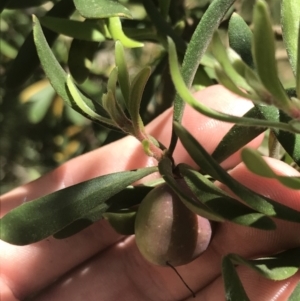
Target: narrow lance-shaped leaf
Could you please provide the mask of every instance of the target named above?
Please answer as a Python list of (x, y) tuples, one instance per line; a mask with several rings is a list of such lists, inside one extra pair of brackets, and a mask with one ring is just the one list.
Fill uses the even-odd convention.
[(226, 185), (231, 191), (252, 208), (263, 214), (285, 220), (300, 223), (300, 212), (293, 209), (261, 195), (251, 190), (243, 185), (233, 178), (216, 162), (196, 140), (190, 133), (179, 124), (175, 122), (175, 130), (183, 145), (193, 159), (201, 168), (205, 172), (211, 175), (215, 179)]
[(125, 208), (129, 208), (136, 205), (140, 203), (143, 199), (152, 189), (152, 187), (140, 185), (136, 186), (128, 187), (116, 194), (111, 197), (103, 203), (101, 203), (94, 208), (87, 214), (81, 217), (73, 222), (54, 234), (53, 236), (58, 239), (63, 239), (73, 235), (81, 231), (96, 222), (103, 218), (103, 212), (115, 212), (123, 210)]
[(126, 62), (125, 56), (124, 49), (121, 42), (120, 41), (116, 41), (115, 46), (115, 55), (116, 65), (118, 68), (118, 80), (125, 102), (125, 104), (127, 104), (129, 100), (130, 88), (129, 75)]
[(106, 18), (114, 16), (126, 17), (127, 18), (132, 18), (130, 11), (125, 7), (117, 1), (113, 0), (103, 0), (99, 1), (89, 0), (74, 0), (74, 3), (79, 13), (84, 17), (90, 19), (97, 19)]
[(92, 115), (99, 116), (98, 111), (105, 115), (104, 109), (98, 105), (94, 104), (90, 99), (85, 96), (79, 91), (77, 91), (82, 101), (89, 112), (95, 112), (91, 114), (88, 114), (78, 106), (79, 100), (77, 104), (70, 93), (66, 83), (67, 81), (67, 75), (58, 62), (54, 56), (46, 40), (39, 22), (37, 18), (33, 15), (34, 26), (33, 30), (34, 34), (34, 38), (38, 55), (44, 70), (51, 84), (55, 90), (62, 98), (66, 103), (80, 113), (91, 119), (96, 122), (101, 123), (98, 117), (95, 119), (93, 119)]
[(86, 103), (81, 96), (78, 90), (75, 85), (72, 81), (70, 75), (69, 76), (68, 74), (66, 83), (72, 97), (74, 101), (77, 106), (85, 116), (89, 116), (91, 120), (97, 120), (103, 123), (105, 123), (109, 125), (113, 125), (113, 124), (110, 119), (101, 116), (91, 109)]
[[(226, 134), (219, 143), (212, 154), (212, 157), (219, 163), (223, 162), (226, 159), (231, 155), (240, 149), (245, 145), (251, 141), (266, 130), (266, 128), (258, 127), (260, 128), (242, 126), (238, 125), (234, 125)], [(264, 116), (259, 109), (255, 106), (242, 116), (244, 117), (251, 118), (264, 119)], [(265, 108), (269, 108), (265, 106)]]
[(228, 31), (229, 43), (230, 47), (236, 51), (241, 57), (246, 64), (253, 69), (254, 68), (254, 64), (251, 50), (252, 48), (251, 43), (252, 45), (252, 33), (249, 27), (242, 17), (240, 17), (237, 13), (233, 13), (230, 19), (229, 24)]
[(145, 45), (128, 37), (127, 37), (123, 31), (121, 21), (119, 17), (110, 17), (108, 20), (108, 28), (110, 33), (112, 37), (115, 41), (119, 40), (122, 44), (124, 47), (131, 48), (135, 48), (142, 47)]
[(297, 53), (299, 53), (299, 49), (297, 45), (297, 40), (298, 42), (297, 35), (298, 35), (300, 19), (299, 0), (289, 0), (287, 1), (281, 1), (281, 21), (283, 38), (287, 51), (289, 59), (294, 75), (296, 75), (297, 66), (300, 66), (297, 62)]
[(232, 123), (236, 123), (241, 125), (252, 126), (257, 126), (266, 127), (279, 128), (288, 131), (296, 132), (294, 128), (288, 124), (266, 120), (261, 120), (253, 118), (239, 117), (222, 113), (205, 106), (200, 102), (195, 99), (192, 94), (189, 90), (184, 81), (181, 75), (178, 65), (177, 56), (174, 44), (172, 40), (168, 38), (169, 46), (169, 63), (172, 79), (178, 94), (180, 95), (183, 100), (196, 110), (206, 116), (219, 120)]
[(246, 148), (244, 149), (243, 149), (241, 154), (242, 158), (243, 161), (249, 170), (254, 173), (260, 176), (264, 177), (278, 180), (280, 183), (292, 189), (300, 190), (300, 176), (296, 177), (288, 176), (282, 176), (275, 174), (275, 173), (269, 166), (261, 156), (257, 150)]
[(128, 109), (133, 125), (138, 133), (144, 131), (144, 125), (139, 113), (140, 108), (140, 104), (141, 102), (144, 89), (149, 78), (151, 73), (151, 68), (149, 67), (145, 67), (140, 71), (136, 74), (132, 81), (131, 86), (129, 99), (128, 104)]
[(116, 100), (114, 95), (110, 89), (106, 94), (104, 94), (102, 98), (103, 106), (105, 108), (112, 120), (114, 125), (118, 127), (124, 132), (128, 134), (132, 134), (133, 130), (132, 122), (127, 117), (122, 109), (120, 105)]
[(250, 301), (250, 300), (247, 295), (239, 278), (234, 266), (229, 257), (230, 256), (226, 256), (223, 258), (222, 265), (222, 272), (224, 285), (225, 289), (225, 293), (226, 301), (231, 301), (235, 300), (242, 301)]
[(101, 32), (99, 26), (96, 22), (83, 22), (72, 20), (45, 16), (40, 19), (40, 23), (47, 28), (58, 33), (75, 38), (81, 40), (97, 42), (101, 42), (105, 40), (105, 38)]
[(278, 76), (276, 61), (275, 56), (275, 47), (274, 36), (271, 22), (269, 14), (267, 10), (267, 4), (262, 0), (258, 0), (255, 6), (253, 18), (254, 23), (253, 44), (253, 53), (255, 61), (255, 65), (258, 72), (260, 78), (265, 87), (271, 92), (275, 102), (280, 108), (284, 109), (289, 110), (291, 103), (280, 82)]
[(275, 223), (268, 217), (260, 213), (259, 213), (231, 197), (226, 193), (215, 185), (208, 179), (200, 173), (183, 164), (179, 164), (178, 168), (186, 183), (189, 188), (194, 194), (200, 202), (204, 204), (214, 212), (225, 219), (238, 224), (250, 227), (267, 230), (272, 230), (276, 228)]
[(57, 232), (76, 220), (87, 215), (91, 210), (99, 205), (134, 182), (156, 171), (157, 167), (145, 168), (133, 171), (120, 172), (98, 177), (94, 179), (77, 184), (24, 204), (12, 210), (1, 219), (1, 229), (0, 238), (7, 242), (18, 245), (25, 245), (39, 241)]
[[(216, 31), (213, 36), (213, 37), (211, 45), (211, 49), (212, 53), (221, 65), (223, 70), (228, 76), (236, 85), (237, 87), (242, 88), (247, 91), (251, 90), (251, 89), (243, 77), (239, 75), (233, 67), (230, 61), (226, 52), (225, 46), (222, 44), (221, 40), (217, 31)], [(242, 95), (246, 94), (246, 98), (247, 97), (247, 93), (242, 93), (242, 91), (240, 91), (240, 95)]]

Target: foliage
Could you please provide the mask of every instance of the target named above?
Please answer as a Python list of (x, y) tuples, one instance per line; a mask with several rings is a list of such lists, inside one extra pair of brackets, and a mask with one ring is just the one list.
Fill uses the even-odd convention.
[[(296, 167), (300, 165), (300, 29), (299, 0), (282, 1), (281, 16), (282, 37), (294, 77), (289, 88), (280, 80), (275, 52), (274, 30), (278, 1), (274, 1), (270, 11), (266, 1), (258, 0), (250, 10), (248, 1), (217, 0), (211, 1), (190, 1), (190, 10), (180, 1), (114, 1), (68, 0), (54, 1), (52, 8), (38, 0), (18, 1), (0, 1), (0, 9), (7, 26), (3, 51), (5, 76), (5, 89), (2, 89), (6, 136), (16, 136), (15, 131), (22, 126), (23, 119), (27, 119), (31, 125), (24, 130), (28, 140), (41, 143), (41, 150), (47, 149), (49, 140), (59, 141), (59, 148), (46, 157), (52, 157), (50, 167), (54, 167), (55, 155), (60, 150), (61, 158), (55, 160), (59, 163), (73, 156), (130, 134), (140, 141), (146, 154), (155, 158), (159, 162), (157, 167), (106, 175), (75, 185), (15, 208), (1, 219), (1, 239), (17, 245), (33, 243), (52, 235), (60, 240), (72, 235), (102, 218), (123, 223), (119, 210), (130, 210), (141, 202), (151, 189), (151, 185), (128, 186), (145, 176), (158, 170), (162, 178), (176, 193), (189, 210), (216, 222), (230, 221), (244, 226), (272, 231), (276, 226), (272, 218), (300, 223), (300, 213), (288, 207), (247, 188), (235, 180), (219, 164), (262, 132), (269, 130), (270, 145), (281, 145), (284, 150), (283, 160), (288, 157)], [(275, 280), (287, 279), (299, 270), (299, 247), (265, 258), (248, 260), (236, 254), (229, 254), (223, 258), (222, 268), (227, 300), (249, 300), (235, 270), (235, 265), (245, 265), (267, 278)], [(180, 123), (186, 103), (205, 116), (235, 124), (211, 156)], [(202, 88), (218, 82), (233, 92), (252, 101), (255, 107), (241, 117), (221, 113), (205, 106), (194, 99), (190, 87)], [(289, 188), (300, 189), (300, 177), (285, 177), (276, 175), (257, 151), (243, 149), (242, 160), (252, 172), (264, 177), (273, 178)], [(170, 145), (166, 147), (146, 132), (144, 125), (173, 103), (174, 99), (173, 131)], [(172, 157), (178, 138), (202, 172), (180, 162), (176, 167)], [(33, 32), (16, 30), (11, 40), (8, 34), (14, 19), (20, 14), (29, 28), (28, 13), (34, 5)], [(17, 144), (25, 159), (30, 158), (24, 139), (6, 147), (2, 156), (9, 159), (10, 150)], [(243, 203), (219, 189), (212, 183), (216, 180), (225, 184)], [(97, 66), (98, 58), (107, 54), (110, 62)], [(22, 114), (18, 118), (10, 119), (8, 113), (11, 109)], [(83, 139), (83, 134), (92, 130), (92, 143)], [(12, 14), (10, 8), (21, 8), (25, 12)], [(56, 136), (46, 135), (42, 141), (41, 134), (55, 131)], [(182, 179), (186, 187), (178, 186), (177, 178)], [(18, 99), (32, 103), (28, 106), (18, 103)], [(120, 196), (129, 201), (122, 204), (118, 201)], [(37, 129), (38, 139), (30, 134)], [(229, 47), (223, 46), (228, 35)], [(47, 78), (40, 72), (39, 62)], [(149, 110), (150, 105), (155, 107), (154, 113)], [(136, 196), (134, 203), (130, 202), (132, 195)], [(20, 153), (13, 153), (13, 161)], [(66, 200), (62, 207), (61, 198)], [(249, 27), (251, 17), (254, 23)], [(187, 187), (193, 196), (186, 192)], [(156, 99), (163, 100), (160, 105)]]

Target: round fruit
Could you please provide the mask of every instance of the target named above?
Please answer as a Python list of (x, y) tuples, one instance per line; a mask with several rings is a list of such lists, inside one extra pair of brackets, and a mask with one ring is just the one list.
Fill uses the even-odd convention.
[(141, 203), (136, 216), (135, 225), (135, 237), (138, 248), (144, 257), (153, 264), (165, 266), (169, 264), (173, 266), (177, 266), (189, 263), (206, 250), (210, 240), (212, 231), (211, 230), (210, 222), (206, 219), (197, 215), (188, 209), (182, 202), (175, 192), (172, 191), (167, 184), (163, 184), (156, 187), (145, 197)]

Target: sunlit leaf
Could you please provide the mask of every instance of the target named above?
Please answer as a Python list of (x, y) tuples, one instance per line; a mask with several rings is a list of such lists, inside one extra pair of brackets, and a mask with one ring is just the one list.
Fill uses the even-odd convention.
[(131, 15), (130, 11), (117, 1), (113, 0), (103, 0), (99, 1), (89, 0), (74, 0), (74, 3), (79, 13), (84, 17), (90, 19), (97, 19), (106, 18), (114, 16), (118, 16), (122, 17), (131, 18)]
[(92, 209), (103, 204), (104, 208), (107, 206), (103, 203), (134, 182), (156, 171), (157, 167), (153, 167), (130, 171), (120, 172), (98, 177), (66, 188), (22, 205), (12, 210), (1, 219), (1, 229), (0, 238), (8, 243), (19, 245), (24, 245), (39, 241), (59, 231), (76, 220), (89, 214)]
[(130, 48), (134, 48), (143, 47), (144, 44), (135, 40), (132, 39), (125, 35), (124, 30), (123, 32), (121, 21), (119, 17), (110, 17), (108, 20), (108, 28), (111, 36), (115, 41), (119, 40), (122, 44), (125, 47)]
[(169, 51), (169, 62), (170, 70), (173, 82), (177, 92), (183, 100), (196, 110), (206, 116), (219, 120), (227, 122), (239, 124), (247, 126), (253, 126), (268, 127), (277, 128), (289, 131), (296, 131), (290, 125), (282, 122), (273, 122), (273, 121), (257, 119), (253, 118), (239, 117), (223, 113), (210, 108), (204, 105), (200, 102), (195, 99), (191, 92), (188, 88), (183, 79), (178, 66), (177, 55), (174, 43), (171, 39), (168, 39)]
[(132, 122), (133, 122), (133, 126), (140, 131), (143, 131), (144, 129), (143, 123), (139, 114), (140, 106), (144, 89), (151, 73), (151, 68), (149, 67), (145, 67), (140, 71), (136, 74), (131, 83), (131, 87), (130, 92), (128, 104), (128, 110), (130, 114)]
[(298, 44), (298, 36), (300, 20), (300, 12), (299, 7), (300, 3), (299, 0), (290, 0), (286, 1), (281, 1), (281, 21), (283, 38), (287, 51), (290, 63), (293, 71), (296, 76), (297, 65), (298, 67), (299, 65), (297, 62), (297, 53), (299, 53)]

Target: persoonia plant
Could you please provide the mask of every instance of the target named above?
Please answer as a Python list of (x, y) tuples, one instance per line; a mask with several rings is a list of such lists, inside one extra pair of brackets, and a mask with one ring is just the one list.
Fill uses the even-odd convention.
[[(280, 144), (295, 167), (300, 165), (300, 13), (298, 0), (284, 0), (281, 5), (281, 21), (283, 38), (295, 79), (295, 86), (286, 90), (278, 78), (273, 30), (267, 4), (262, 0), (256, 2), (253, 14), (253, 31), (237, 13), (231, 14), (228, 27), (229, 49), (223, 45), (217, 29), (234, 0), (214, 0), (206, 10), (187, 45), (180, 35), (178, 27), (168, 21), (171, 1), (159, 1), (159, 10), (150, 0), (144, 0), (143, 5), (153, 25), (136, 31), (124, 29), (120, 18), (131, 18), (130, 11), (118, 2), (106, 0), (102, 2), (74, 0), (75, 8), (86, 21), (71, 20), (66, 17), (74, 10), (73, 2), (64, 0), (55, 5), (48, 15), (39, 19), (33, 15), (33, 32), (20, 51), (7, 79), (7, 86), (18, 86), (33, 69), (22, 71), (16, 78), (12, 75), (28, 49), (34, 46), (39, 60), (52, 86), (67, 104), (86, 117), (99, 124), (136, 137), (141, 143), (146, 154), (157, 159), (158, 166), (105, 175), (58, 191), (15, 208), (1, 219), (1, 239), (14, 245), (27, 245), (41, 240), (51, 235), (59, 240), (75, 234), (95, 222), (103, 218), (107, 219), (116, 230), (125, 235), (136, 234), (137, 245), (144, 257), (154, 264), (175, 266), (188, 263), (203, 252), (208, 246), (212, 232), (209, 222), (220, 223), (227, 221), (248, 227), (272, 231), (276, 226), (272, 218), (300, 223), (300, 212), (290, 208), (243, 186), (221, 167), (220, 163), (264, 131), (270, 130), (270, 150)], [(170, 146), (166, 147), (147, 133), (140, 113), (144, 90), (153, 71), (147, 65), (130, 78), (125, 58), (124, 47), (143, 47), (142, 41), (150, 40), (160, 44), (162, 58), (167, 52), (171, 77), (177, 93), (174, 101), (173, 130)], [(54, 40), (55, 35), (52, 31), (70, 36), (76, 39), (91, 42), (99, 42), (110, 39), (115, 41), (115, 66), (111, 71), (107, 84), (107, 90), (101, 99), (90, 99), (78, 86), (89, 74), (70, 68), (71, 74), (67, 74), (57, 61), (49, 46)], [(227, 300), (249, 300), (235, 270), (234, 265), (245, 265), (271, 280), (282, 280), (292, 276), (300, 269), (300, 247), (279, 253), (267, 258), (248, 260), (236, 254), (228, 254), (223, 259), (222, 269)], [(210, 68), (218, 82), (234, 93), (252, 101), (255, 106), (240, 118), (213, 110), (195, 100), (190, 90), (197, 72), (203, 71), (203, 66)], [(202, 114), (212, 118), (235, 124), (219, 144), (212, 155), (208, 154), (201, 144), (180, 124), (185, 104), (189, 105)], [(242, 148), (242, 160), (251, 171), (263, 177), (272, 178), (292, 189), (300, 189), (300, 178), (276, 175), (257, 151)], [(173, 153), (178, 138), (202, 172), (183, 163), (174, 164)], [(158, 186), (147, 184), (131, 186), (134, 182), (157, 171), (162, 175)], [(217, 187), (213, 181), (222, 182), (234, 193), (233, 197)], [(149, 243), (156, 234), (164, 243), (157, 244)], [(184, 56), (181, 69), (178, 63), (177, 52)], [(41, 25), (52, 30), (43, 32)]]

